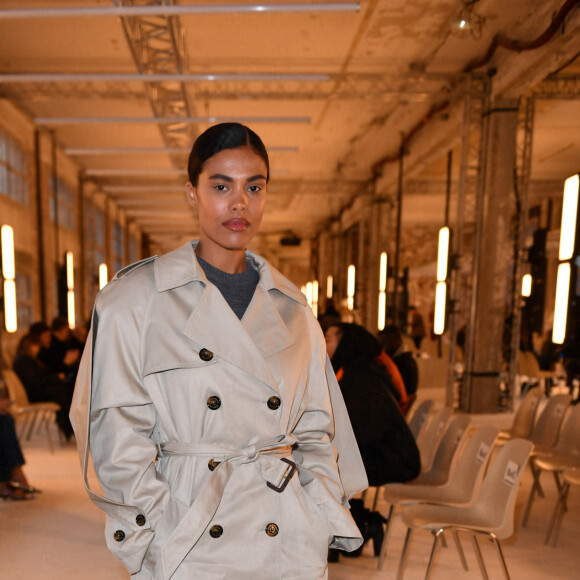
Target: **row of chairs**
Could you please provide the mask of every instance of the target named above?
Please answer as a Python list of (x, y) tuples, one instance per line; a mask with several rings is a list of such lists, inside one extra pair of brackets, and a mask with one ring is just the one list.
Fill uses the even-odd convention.
[(489, 538), (496, 546), (506, 577), (510, 578), (498, 540), (509, 537), (513, 532), (515, 504), (518, 486), (533, 446), (531, 442), (516, 437), (505, 444), (490, 464), (493, 449), (500, 435), (498, 427), (484, 426), (469, 434), (470, 417), (462, 413), (454, 415), (452, 409), (445, 407), (433, 413), (434, 401), (428, 400), (419, 405), (409, 423), (418, 443), (424, 463), (422, 472), (418, 478), (406, 484), (388, 484), (382, 487), (383, 498), (390, 504), (387, 526), (378, 564), (379, 571), (383, 568), (387, 553), (389, 531), (396, 506), (402, 506), (402, 519), (408, 530), (399, 564), (397, 579), (402, 578), (410, 539), (413, 529), (420, 528), (430, 531), (434, 538), (426, 578), (430, 575), (434, 559), (440, 539), (445, 541), (444, 532), (449, 532), (457, 546), (462, 564), (467, 571), (467, 563), (457, 532), (468, 533), (472, 538), (478, 563), (485, 578), (487, 574), (477, 539), (481, 535)]

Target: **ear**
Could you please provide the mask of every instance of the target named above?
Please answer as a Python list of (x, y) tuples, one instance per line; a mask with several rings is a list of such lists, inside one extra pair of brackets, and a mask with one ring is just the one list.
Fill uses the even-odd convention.
[(197, 194), (196, 189), (192, 184), (191, 182), (187, 182), (185, 186), (186, 197), (189, 204), (195, 207), (197, 206)]

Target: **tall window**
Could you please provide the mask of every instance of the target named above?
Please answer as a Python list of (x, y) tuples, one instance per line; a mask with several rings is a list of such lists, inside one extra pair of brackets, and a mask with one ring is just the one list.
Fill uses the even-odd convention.
[(76, 221), (75, 217), (76, 209), (76, 201), (74, 192), (72, 188), (58, 177), (57, 182), (57, 191), (58, 195), (55, 195), (52, 178), (50, 181), (50, 190), (51, 194), (50, 203), (50, 216), (52, 221), (55, 221), (55, 216), (58, 216), (58, 222), (59, 226), (72, 230), (76, 229)]
[(29, 205), (29, 183), (28, 156), (21, 147), (19, 143), (0, 130), (0, 195), (4, 195), (15, 201), (24, 205)]

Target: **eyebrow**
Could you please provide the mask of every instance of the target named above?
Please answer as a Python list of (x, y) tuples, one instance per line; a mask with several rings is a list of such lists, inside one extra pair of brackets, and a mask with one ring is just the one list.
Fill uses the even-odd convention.
[[(221, 180), (229, 182), (233, 182), (233, 178), (229, 176), (221, 174), (215, 174), (210, 176), (209, 177), (210, 180)], [(250, 182), (262, 180), (266, 180), (266, 177), (260, 174), (249, 177), (246, 182)]]

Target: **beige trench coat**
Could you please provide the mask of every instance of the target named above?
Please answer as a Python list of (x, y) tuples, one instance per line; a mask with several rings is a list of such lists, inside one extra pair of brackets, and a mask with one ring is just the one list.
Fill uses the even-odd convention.
[[(363, 542), (348, 509), (348, 498), (367, 487), (366, 476), (340, 392), (325, 351), (323, 335), (301, 292), (259, 256), (247, 252), (260, 274), (259, 285), (241, 322), (229, 307), (217, 288), (208, 282), (194, 255), (195, 241), (165, 255), (125, 268), (102, 290), (95, 305), (92, 330), (82, 359), (71, 414), (88, 491), (94, 503), (106, 512), (106, 544), (136, 578), (164, 579), (311, 580), (327, 577), (326, 557), (328, 545), (351, 551)], [(90, 490), (86, 479), (89, 445), (94, 466), (102, 488), (102, 497)]]

